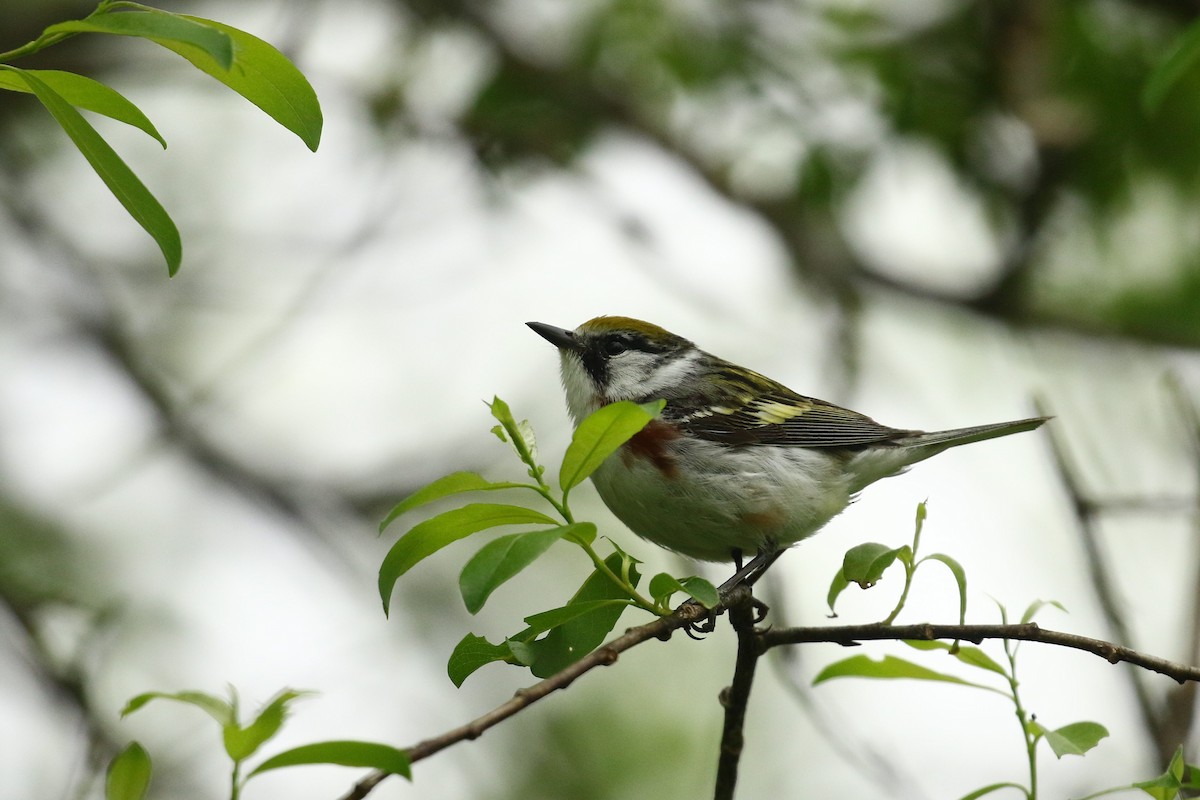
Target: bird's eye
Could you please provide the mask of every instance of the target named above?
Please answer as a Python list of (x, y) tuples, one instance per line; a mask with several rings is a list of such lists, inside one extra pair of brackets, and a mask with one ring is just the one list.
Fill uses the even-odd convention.
[(601, 350), (606, 357), (613, 357), (619, 355), (628, 349), (628, 342), (622, 337), (613, 336), (606, 339), (601, 343)]

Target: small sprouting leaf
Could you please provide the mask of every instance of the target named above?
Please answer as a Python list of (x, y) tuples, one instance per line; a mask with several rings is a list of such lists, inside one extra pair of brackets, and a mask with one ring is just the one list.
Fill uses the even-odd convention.
[[(1054, 600), (1039, 600), (1032, 601), (1021, 617), (1021, 624), (1028, 624), (1042, 608), (1048, 605), (1058, 609), (1065, 613), (1069, 613), (1065, 607), (1059, 602)], [(1004, 616), (1002, 607), (1002, 618)]]
[(508, 439), (506, 435), (502, 426), (498, 424), (491, 428), (491, 432), (502, 442), (508, 443)]
[(459, 580), (460, 591), (467, 609), (474, 615), (481, 609), (492, 592), (502, 584), (516, 575), (544, 553), (557, 541), (570, 531), (571, 526), (561, 526), (552, 529), (505, 535), (483, 546), (466, 564), (461, 572)]
[(269, 758), (255, 768), (247, 778), (278, 768), (317, 764), (329, 764), (352, 767), (371, 768), (390, 774), (398, 774), (411, 780), (411, 765), (406, 751), (385, 744), (357, 741), (327, 741), (300, 746), (283, 752)]
[(1200, 55), (1200, 23), (1193, 23), (1188, 26), (1157, 65), (1152, 70), (1142, 92), (1142, 106), (1148, 113), (1156, 110), (1170, 91), (1196, 62)]
[(284, 689), (268, 702), (250, 724), (244, 727), (235, 723), (224, 726), (223, 733), (224, 744), (227, 754), (235, 761), (242, 761), (257, 751), (261, 745), (278, 733), (286, 717), (288, 703), (308, 693), (290, 689)]
[[(139, 108), (114, 89), (85, 76), (61, 70), (26, 70), (26, 74), (32, 74), (43, 81), (71, 105), (101, 114), (139, 129), (151, 136), (166, 149), (166, 142), (155, 127)], [(31, 88), (13, 72), (0, 71), (0, 89), (31, 93)]]
[(705, 579), (695, 576), (677, 579), (666, 573), (658, 573), (651, 581), (648, 588), (652, 598), (660, 605), (665, 605), (672, 595), (677, 592), (684, 592), (707, 609), (711, 609), (720, 603), (720, 596), (715, 586)]
[(959, 646), (955, 647), (946, 642), (935, 640), (903, 640), (905, 644), (915, 649), (922, 650), (942, 650), (946, 651), (965, 664), (1008, 677), (1008, 673), (1004, 668), (980, 648), (973, 646)]
[(1061, 759), (1065, 755), (1083, 755), (1098, 745), (1101, 740), (1109, 736), (1109, 732), (1104, 726), (1094, 722), (1085, 721), (1073, 723), (1053, 730), (1042, 729), (1043, 735), (1057, 757)]
[(498, 396), (494, 396), (492, 402), (487, 404), (492, 415), (501, 424), (491, 430), (503, 441), (510, 442), (520, 458), (528, 464), (531, 459), (531, 455), (528, 445), (524, 440), (521, 428), (515, 419), (508, 404)]
[(500, 504), (470, 504), (461, 508), (451, 510), (419, 523), (399, 539), (389, 551), (380, 568), (378, 585), (386, 615), (389, 609), (391, 595), (397, 580), (415, 564), (453, 542), (480, 531), (499, 526), (518, 524), (542, 524), (557, 525), (555, 520), (537, 511), (519, 506)]
[(959, 596), (959, 623), (964, 625), (967, 605), (967, 583), (965, 571), (959, 562), (946, 554), (935, 553), (920, 559), (924, 561), (933, 560), (944, 564), (952, 573), (958, 586)]
[(118, 754), (108, 766), (105, 787), (105, 800), (142, 800), (148, 788), (152, 771), (151, 759), (145, 749), (136, 741), (131, 743)]
[(990, 687), (968, 681), (953, 675), (939, 672), (894, 656), (888, 655), (877, 661), (866, 655), (856, 655), (828, 665), (813, 679), (813, 686), (835, 678), (854, 677), (881, 679), (912, 679), (942, 682), (971, 686), (993, 692), (998, 691)]
[(524, 484), (509, 482), (490, 482), (475, 472), (463, 471), (450, 474), (436, 480), (408, 496), (394, 507), (380, 524), (380, 533), (393, 521), (406, 512), (439, 499), (456, 494), (475, 491), (489, 491), (502, 489), (528, 487)]
[(175, 693), (153, 692), (143, 693), (131, 699), (121, 711), (122, 718), (140, 709), (152, 700), (163, 699), (190, 704), (203, 710), (224, 727), (236, 723), (233, 706), (226, 700), (209, 694), (197, 691), (182, 691)]
[(72, 105), (46, 83), (35, 75), (8, 65), (0, 65), (0, 69), (11, 71), (21, 77), (32, 92), (44, 105), (119, 202), (156, 242), (163, 254), (170, 275), (174, 275), (179, 268), (182, 258), (182, 245), (177, 228), (163, 207), (109, 145)]
[(67, 21), (49, 26), (44, 34), (71, 33), (99, 33), (132, 36), (147, 39), (166, 46), (170, 43), (192, 47), (204, 53), (224, 70), (228, 71), (234, 62), (234, 46), (229, 36), (192, 18), (154, 9), (147, 9), (139, 11), (119, 11), (95, 13), (84, 19)]
[(856, 583), (863, 589), (871, 588), (881, 577), (883, 573), (896, 559), (906, 547), (892, 549), (880, 543), (870, 542), (855, 546), (846, 552), (843, 561), (842, 574), (845, 580)]
[(665, 402), (660, 400), (650, 404), (641, 405), (627, 401), (623, 401), (604, 406), (580, 422), (573, 435), (562, 462), (559, 480), (561, 489), (566, 492), (579, 484), (589, 476), (614, 452), (645, 427), (660, 414)]
[(836, 617), (835, 606), (836, 600), (840, 595), (851, 583), (846, 579), (843, 568), (839, 568), (832, 580), (827, 595), (827, 604), (830, 610), (830, 617)]
[(468, 633), (455, 647), (448, 660), (447, 669), (448, 675), (456, 687), (460, 687), (467, 677), (482, 666), (497, 661), (509, 661), (513, 659), (513, 654), (507, 643), (493, 645), (484, 638)]
[(602, 608), (610, 608), (618, 605), (625, 606), (629, 605), (629, 601), (618, 599), (609, 599), (577, 602), (572, 602), (564, 606), (528, 616), (524, 620), (529, 627), (518, 635), (527, 640), (542, 633), (562, 625), (574, 619)]

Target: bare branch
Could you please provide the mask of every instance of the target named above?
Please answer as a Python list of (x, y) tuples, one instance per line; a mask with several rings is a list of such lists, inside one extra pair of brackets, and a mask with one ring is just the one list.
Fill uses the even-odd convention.
[(759, 646), (759, 635), (754, 626), (754, 612), (749, 602), (730, 607), (729, 617), (738, 637), (738, 647), (732, 684), (721, 692), (721, 702), (725, 709), (724, 725), (719, 753), (718, 766), (714, 792), (714, 800), (732, 800), (736, 786), (740, 759), (744, 743), (744, 723), (758, 659), (765, 651)]
[[(683, 605), (672, 614), (633, 628), (558, 673), (532, 686), (518, 690), (511, 699), (489, 712), (466, 724), (435, 737), (424, 740), (407, 749), (410, 762), (415, 763), (461, 741), (476, 739), (489, 729), (557, 690), (566, 688), (577, 678), (597, 667), (610, 665), (616, 662), (620, 653), (651, 639), (667, 640), (674, 631), (706, 617), (709, 613), (697, 604), (689, 603)], [(386, 773), (374, 772), (356, 784), (341, 800), (361, 800), (387, 777)], [(711, 613), (718, 614), (747, 597), (750, 590), (739, 586)]]
[(853, 646), (867, 640), (964, 640), (978, 644), (986, 639), (1005, 639), (1031, 641), (1061, 646), (1092, 653), (1113, 664), (1123, 662), (1169, 677), (1182, 684), (1188, 681), (1200, 681), (1200, 667), (1174, 662), (1102, 640), (1043, 628), (1034, 623), (1016, 624), (919, 624), (898, 626), (874, 623), (863, 625), (805, 627), (764, 631), (760, 640), (764, 649), (801, 643), (824, 642)]

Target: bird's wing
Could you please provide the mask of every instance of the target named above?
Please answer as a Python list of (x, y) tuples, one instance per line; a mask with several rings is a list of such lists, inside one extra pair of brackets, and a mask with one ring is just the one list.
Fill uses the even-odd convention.
[(885, 426), (864, 415), (818, 399), (802, 396), (767, 378), (755, 375), (754, 379), (761, 382), (754, 386), (723, 386), (719, 402), (707, 404), (668, 401), (663, 417), (678, 425), (687, 433), (702, 439), (729, 444), (750, 445), (777, 445), (816, 448), (853, 448), (876, 444), (886, 444), (914, 432)]

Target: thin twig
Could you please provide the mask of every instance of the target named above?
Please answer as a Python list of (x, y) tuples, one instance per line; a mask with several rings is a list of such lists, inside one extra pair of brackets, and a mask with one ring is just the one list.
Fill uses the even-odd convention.
[[(511, 699), (467, 724), (420, 742), (406, 750), (409, 760), (413, 763), (429, 757), (458, 742), (476, 739), (489, 729), (557, 690), (566, 688), (577, 678), (597, 667), (610, 665), (616, 662), (619, 654), (639, 644), (652, 639), (668, 639), (673, 631), (691, 624), (709, 615), (700, 605), (689, 603), (682, 606), (672, 614), (633, 628), (561, 671), (529, 687), (518, 690)], [(356, 784), (340, 800), (361, 800), (389, 775), (377, 770)], [(732, 604), (741, 603), (750, 591), (740, 587), (728, 595), (711, 613), (721, 613)]]
[(714, 792), (714, 800), (732, 800), (736, 788), (739, 765), (744, 743), (744, 725), (749, 698), (753, 684), (758, 659), (764, 651), (759, 647), (758, 634), (754, 627), (754, 612), (749, 601), (731, 607), (729, 611), (730, 622), (737, 633), (738, 645), (732, 684), (721, 692), (721, 702), (725, 709), (724, 724), (719, 753), (718, 766)]
[(874, 623), (861, 625), (804, 627), (768, 630), (759, 635), (764, 650), (780, 646), (804, 643), (825, 642), (853, 646), (867, 640), (964, 640), (977, 644), (986, 639), (1006, 639), (1030, 641), (1056, 645), (1089, 652), (1114, 664), (1123, 662), (1169, 677), (1182, 684), (1187, 681), (1200, 681), (1200, 667), (1170, 661), (1103, 640), (1042, 628), (1035, 623), (1013, 624), (919, 624), (898, 626)]

